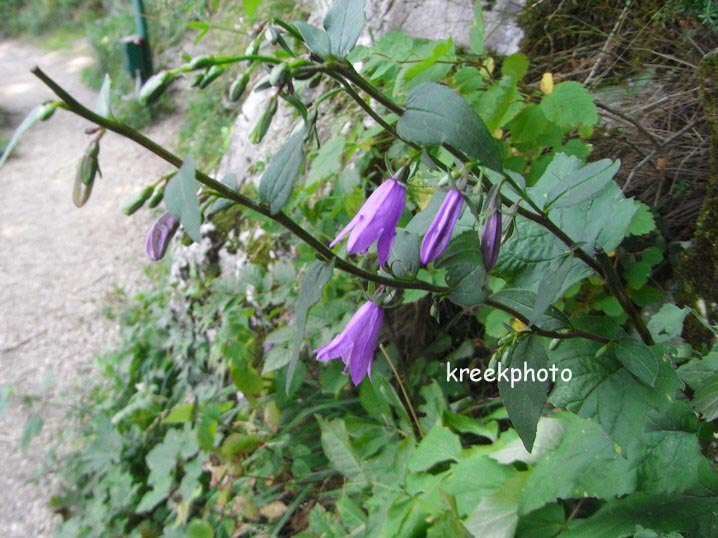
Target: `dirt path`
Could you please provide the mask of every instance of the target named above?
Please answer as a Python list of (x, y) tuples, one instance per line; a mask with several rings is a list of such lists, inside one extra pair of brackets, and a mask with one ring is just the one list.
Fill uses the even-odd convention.
[[(94, 374), (93, 358), (116, 341), (116, 325), (104, 319), (100, 311), (117, 286), (132, 294), (145, 284), (143, 243), (150, 217), (145, 211), (129, 219), (120, 212), (121, 205), (146, 181), (168, 170), (162, 162), (130, 142), (113, 135), (104, 137), (99, 160), (105, 177), (97, 180), (91, 200), (79, 211), (71, 202), (72, 181), (77, 161), (85, 146), (87, 122), (60, 110), (49, 122), (35, 126), (22, 140), (14, 156), (0, 172), (0, 385), (13, 387), (11, 405), (0, 418), (0, 525), (6, 538), (51, 537), (52, 515), (46, 504), (51, 492), (51, 478), (43, 477), (33, 485), (26, 482), (36, 471), (43, 450), (60, 428), (67, 405), (77, 400), (79, 387), (87, 387)], [(0, 42), (0, 108), (12, 114), (12, 124), (17, 124), (30, 109), (52, 95), (28, 71), (36, 63), (86, 104), (93, 105), (97, 97), (80, 82), (80, 72), (90, 61), (87, 50), (49, 53), (15, 41)], [(45, 429), (24, 454), (20, 449), (19, 439), (28, 413), (19, 407), (19, 395), (34, 394), (50, 376), (54, 382), (42, 398)], [(166, 123), (147, 132), (156, 140), (171, 144), (177, 131)]]

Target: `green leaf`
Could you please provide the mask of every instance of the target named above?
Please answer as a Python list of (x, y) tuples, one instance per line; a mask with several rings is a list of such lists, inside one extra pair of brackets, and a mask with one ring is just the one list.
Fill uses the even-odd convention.
[(253, 20), (261, 3), (261, 0), (243, 0), (243, 4), (246, 14), (249, 19)]
[(363, 463), (352, 446), (348, 435), (345, 422), (341, 419), (325, 420), (319, 415), (315, 415), (320, 427), (321, 433), (321, 442), (324, 452), (334, 468), (341, 473), (352, 480), (362, 482), (367, 480), (363, 467)]
[(483, 454), (474, 454), (465, 458), (460, 458), (459, 462), (451, 466), (449, 476), (442, 481), (442, 487), (446, 492), (455, 496), (459, 515), (463, 517), (474, 511), (482, 498), (492, 495), (500, 490), (505, 482), (515, 475), (515, 471), (511, 466), (503, 465)]
[(363, 29), (366, 22), (365, 5), (365, 0), (335, 0), (324, 18), (323, 24), (330, 41), (330, 54), (339, 58), (344, 58), (354, 47)]
[[(517, 289), (503, 289), (489, 296), (491, 300), (507, 306), (528, 318), (534, 310), (537, 301), (535, 293), (529, 290)], [(550, 305), (534, 322), (535, 327), (548, 331), (554, 331), (569, 328), (571, 328), (571, 324), (567, 317), (560, 310)]]
[(306, 185), (311, 185), (330, 176), (340, 171), (342, 165), (341, 160), (344, 147), (346, 141), (342, 136), (334, 137), (322, 146), (311, 164), (310, 170), (306, 180)]
[(589, 164), (570, 173), (546, 193), (546, 201), (544, 208), (556, 209), (574, 206), (591, 198), (603, 190), (612, 180), (621, 165), (618, 161), (614, 162), (607, 159)]
[(295, 181), (300, 172), (304, 159), (303, 143), (306, 129), (302, 128), (291, 135), (286, 143), (273, 155), (267, 168), (262, 176), (259, 186), (259, 196), (262, 203), (269, 205), (271, 214), (275, 215), (281, 211), (288, 201), (292, 193)]
[(448, 460), (459, 461), (459, 454), (461, 450), (461, 443), (458, 436), (442, 425), (440, 421), (438, 421), (427, 434), (412, 454), (409, 460), (409, 469), (413, 471), (422, 471), (427, 470), (436, 464)]
[(548, 120), (563, 128), (573, 129), (581, 126), (594, 125), (598, 123), (598, 114), (591, 95), (583, 85), (574, 81), (568, 81), (557, 84), (551, 93), (543, 97), (540, 106)]
[(608, 499), (632, 492), (636, 485), (636, 471), (631, 462), (618, 452), (614, 443), (606, 433), (595, 423), (565, 412), (554, 416), (563, 423), (563, 436), (558, 446), (539, 460), (524, 484), (524, 493), (520, 501), (520, 514), (527, 514), (547, 504), (554, 502), (556, 498), (566, 499), (588, 497)]
[(396, 277), (401, 278), (407, 278), (414, 277), (421, 266), (420, 261), (420, 250), (419, 235), (401, 228), (396, 230), (396, 235), (390, 256), (388, 262), (388, 266)]
[(483, 263), (478, 235), (473, 231), (467, 231), (452, 240), (436, 262), (436, 268), (445, 268), (447, 272), (446, 281), (451, 290), (448, 296), (451, 301), (460, 306), (469, 307), (481, 304), (487, 297), (489, 292), (487, 275)]
[(548, 271), (541, 280), (537, 290), (536, 301), (528, 319), (529, 326), (535, 325), (542, 317), (548, 308), (561, 297), (561, 293), (564, 288), (564, 283), (572, 267), (572, 256), (568, 256), (561, 258), (556, 258), (552, 263)]
[(559, 536), (561, 532), (566, 526), (566, 516), (564, 512), (564, 507), (558, 503), (550, 504), (523, 517), (519, 521), (517, 532), (517, 536), (524, 538), (546, 538)]
[(479, 55), (484, 55), (484, 33), (485, 29), (483, 13), (483, 4), (482, 0), (474, 0), (474, 16), (472, 20), (470, 35), (470, 49), (472, 53)]
[[(512, 423), (528, 452), (532, 451), (539, 419), (546, 403), (549, 385), (547, 381), (522, 379), (518, 382), (499, 380), (498, 385), (501, 397)], [(511, 353), (506, 367), (511, 369), (518, 368), (522, 373), (532, 370), (546, 369), (547, 363), (546, 353), (538, 337), (530, 336), (519, 341)]]
[(301, 34), (307, 47), (313, 53), (322, 58), (328, 58), (331, 54), (331, 45), (329, 35), (324, 31), (308, 23), (300, 21), (295, 21), (294, 25)]
[(480, 116), (489, 131), (492, 132), (510, 122), (521, 110), (524, 106), (522, 98), (517, 89), (517, 80), (511, 76), (505, 76), (499, 81), (494, 83), (485, 91), (480, 94), (476, 106)]
[(501, 70), (502, 75), (511, 77), (518, 81), (522, 80), (528, 70), (529, 64), (528, 58), (523, 53), (515, 53), (503, 59)]
[(718, 375), (713, 375), (706, 379), (696, 388), (692, 402), (695, 409), (703, 415), (703, 419), (710, 422), (718, 418)]
[(684, 320), (690, 312), (690, 308), (680, 308), (674, 304), (670, 303), (665, 303), (661, 309), (652, 316), (647, 325), (650, 332), (656, 342), (660, 343), (668, 341), (679, 336), (682, 332)]
[(214, 538), (214, 532), (212, 526), (206, 521), (198, 518), (194, 518), (189, 524), (187, 528), (187, 538)]
[(195, 162), (189, 155), (183, 163), (178, 173), (174, 175), (165, 188), (164, 201), (168, 211), (178, 219), (191, 239), (196, 242), (201, 241), (200, 225), (201, 219), (197, 193), (199, 184), (195, 177)]
[(629, 231), (630, 235), (637, 236), (643, 235), (653, 231), (656, 227), (655, 219), (651, 211), (650, 207), (640, 201), (634, 200), (637, 209), (630, 224)]
[(109, 118), (112, 116), (111, 103), (111, 80), (110, 75), (106, 74), (103, 81), (95, 108), (95, 112), (102, 117)]
[(453, 40), (450, 38), (446, 40), (438, 42), (434, 47), (431, 54), (418, 62), (405, 69), (402, 73), (403, 81), (410, 81), (434, 65), (439, 61), (454, 53), (454, 47)]
[(659, 368), (659, 360), (651, 350), (644, 344), (638, 340), (630, 337), (623, 337), (612, 343), (612, 347), (616, 357), (628, 371), (632, 373), (636, 378), (652, 387), (655, 383)]
[(43, 108), (43, 105), (40, 105), (31, 110), (14, 132), (0, 157), (0, 169), (9, 157), (9, 156), (16, 146), (23, 134), (31, 128), (36, 122), (40, 120), (39, 114)]
[(332, 276), (334, 265), (333, 259), (330, 263), (318, 261), (313, 263), (309, 268), (300, 288), (295, 309), (295, 317), (296, 333), (287, 372), (285, 387), (286, 392), (288, 393), (295, 373), (298, 359), (305, 336), (307, 315), (310, 308), (321, 299), (322, 292), (323, 288)]
[(465, 524), (468, 529), (475, 537), (488, 538), (513, 538), (519, 521), (518, 507), (527, 473), (518, 473), (504, 484), (500, 491), (489, 497), (483, 498), (475, 510), (469, 517)]
[(463, 152), (472, 159), (476, 159), (486, 166), (497, 171), (502, 171), (501, 161), (495, 141), (484, 124), (466, 101), (458, 94), (449, 88), (433, 82), (425, 82), (416, 87), (409, 93), (406, 112), (398, 122), (397, 129), (400, 136), (408, 140), (424, 145), (433, 145), (448, 144)]
[(686, 536), (705, 537), (718, 536), (718, 499), (715, 495), (705, 496), (690, 494), (680, 496), (670, 495), (653, 495), (642, 493), (637, 493), (624, 499), (610, 502), (601, 507), (595, 514), (584, 520), (580, 520), (568, 530), (561, 534), (561, 538), (613, 538), (633, 535), (636, 523), (663, 532), (680, 532)]
[[(569, 207), (554, 208), (551, 213), (551, 220), (574, 241), (583, 244), (581, 248), (588, 253), (600, 248), (608, 252), (614, 250), (626, 235), (636, 207), (632, 200), (626, 199), (617, 184), (611, 180), (599, 193), (589, 199)], [(535, 292), (554, 259), (566, 256), (567, 246), (541, 226), (518, 215), (515, 220), (515, 232), (504, 244), (494, 272), (508, 282), (511, 288), (525, 288)], [(557, 153), (536, 184), (528, 189), (529, 195), (541, 205), (547, 200), (547, 194), (571, 174), (585, 166), (578, 158)], [(563, 285), (562, 292), (589, 275), (593, 272), (579, 259), (574, 256), (571, 269)]]
[(181, 404), (174, 407), (164, 419), (162, 419), (162, 423), (167, 424), (179, 424), (189, 422), (192, 418), (194, 408), (194, 404), (190, 403), (185, 404)]

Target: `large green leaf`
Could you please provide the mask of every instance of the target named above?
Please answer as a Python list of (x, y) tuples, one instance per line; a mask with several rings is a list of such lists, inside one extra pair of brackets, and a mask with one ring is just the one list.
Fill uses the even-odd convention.
[[(636, 208), (632, 200), (625, 198), (617, 184), (611, 180), (602, 190), (585, 200), (569, 207), (554, 208), (550, 214), (551, 221), (574, 241), (581, 244), (583, 250), (590, 253), (599, 248), (609, 252), (615, 249), (627, 234)], [(549, 271), (554, 260), (565, 256), (568, 247), (543, 227), (519, 215), (515, 220), (515, 232), (503, 246), (494, 272), (508, 280), (510, 287), (524, 288), (537, 291), (542, 279)], [(584, 167), (578, 158), (558, 153), (536, 184), (528, 190), (529, 195), (540, 205), (544, 204), (550, 192), (572, 174)], [(576, 282), (593, 273), (580, 259), (573, 257), (571, 267), (560, 291), (559, 295)]]
[(456, 304), (465, 307), (475, 306), (482, 303), (489, 294), (487, 275), (483, 263), (478, 235), (475, 231), (467, 231), (452, 240), (444, 252), (436, 262), (436, 267), (447, 269), (446, 281), (451, 290), (449, 294), (449, 299)]
[(199, 184), (195, 177), (195, 164), (193, 159), (188, 156), (183, 163), (178, 173), (174, 175), (165, 188), (164, 199), (167, 208), (180, 222), (191, 239), (196, 242), (201, 241), (200, 225), (201, 219), (197, 192)]
[(633, 492), (636, 484), (636, 471), (629, 460), (621, 454), (610, 437), (594, 422), (580, 418), (570, 413), (563, 413), (554, 417), (563, 423), (563, 436), (558, 446), (552, 451), (547, 453), (536, 465), (526, 481), (520, 503), (519, 514), (527, 514), (559, 498), (564, 499), (587, 497), (608, 499)]
[(301, 34), (307, 47), (308, 47), (310, 51), (323, 58), (329, 57), (331, 53), (331, 45), (329, 35), (324, 31), (308, 23), (300, 21), (295, 21), (294, 25)]
[(354, 47), (363, 29), (366, 22), (365, 5), (365, 0), (335, 0), (325, 17), (323, 24), (330, 40), (330, 54), (336, 57), (344, 58)]
[(479, 161), (484, 165), (497, 171), (502, 171), (501, 161), (495, 141), (485, 125), (467, 102), (458, 94), (448, 87), (432, 82), (424, 82), (409, 92), (406, 111), (398, 123), (397, 132), (405, 139), (424, 145), (434, 145), (447, 144), (461, 151), (471, 158)]
[(269, 205), (272, 215), (279, 213), (288, 201), (292, 193), (295, 181), (301, 169), (304, 159), (303, 143), (305, 132), (303, 128), (292, 134), (284, 145), (273, 155), (267, 168), (262, 176), (259, 186), (259, 196), (262, 203)]
[(559, 299), (566, 279), (571, 269), (573, 259), (569, 256), (561, 258), (556, 258), (552, 263), (548, 271), (541, 280), (537, 289), (536, 298), (533, 309), (528, 317), (528, 323), (530, 326), (534, 325), (539, 321), (550, 306)]
[(321, 430), (321, 443), (325, 453), (334, 468), (352, 480), (361, 481), (365, 481), (367, 478), (363, 468), (363, 463), (352, 446), (349, 437), (344, 420), (340, 419), (326, 420), (319, 415), (315, 415)]
[[(502, 304), (521, 314), (529, 319), (536, 308), (537, 299), (537, 295), (532, 291), (521, 289), (503, 289), (489, 296), (491, 300)], [(570, 328), (572, 324), (565, 315), (559, 310), (552, 306), (548, 306), (540, 316), (534, 316), (533, 325), (541, 329), (549, 331), (553, 331)]]
[(612, 349), (617, 359), (622, 363), (624, 367), (641, 381), (650, 386), (654, 385), (658, 374), (659, 366), (659, 360), (651, 350), (650, 348), (637, 339), (629, 337), (623, 337), (612, 343)]
[(563, 128), (576, 128), (596, 124), (599, 118), (591, 95), (583, 85), (574, 81), (566, 81), (556, 85), (551, 93), (543, 98), (540, 106), (547, 118), (552, 122)]
[(519, 503), (527, 473), (517, 473), (503, 484), (501, 490), (490, 496), (482, 499), (475, 510), (468, 518), (465, 524), (466, 528), (477, 538), (513, 538), (519, 519), (518, 513)]
[(718, 416), (718, 375), (713, 375), (703, 380), (704, 381), (697, 386), (692, 403), (694, 407), (703, 417), (706, 421), (714, 421)]
[[(528, 452), (532, 451), (539, 419), (546, 403), (549, 385), (547, 380), (542, 382), (536, 379), (530, 380), (522, 378), (519, 382), (499, 380), (498, 386), (502, 400), (514, 427)], [(530, 370), (534, 371), (534, 377), (538, 369), (545, 369), (547, 365), (547, 356), (539, 338), (534, 336), (530, 336), (518, 342), (511, 352), (505, 368), (519, 369), (522, 374)]]
[(427, 434), (413, 453), (409, 461), (409, 468), (413, 471), (419, 471), (426, 470), (438, 463), (449, 460), (457, 461), (461, 448), (459, 437), (448, 429), (437, 422)]
[(305, 336), (307, 315), (311, 306), (318, 302), (321, 298), (323, 288), (332, 276), (334, 265), (333, 261), (329, 262), (325, 262), (317, 261), (312, 264), (307, 271), (299, 291), (295, 309), (295, 317), (296, 333), (287, 372), (286, 383), (285, 389), (288, 393), (292, 382), (300, 352)]
[(603, 160), (591, 163), (570, 173), (546, 193), (546, 205), (554, 209), (573, 206), (594, 196), (604, 189), (611, 181), (620, 167), (619, 161)]

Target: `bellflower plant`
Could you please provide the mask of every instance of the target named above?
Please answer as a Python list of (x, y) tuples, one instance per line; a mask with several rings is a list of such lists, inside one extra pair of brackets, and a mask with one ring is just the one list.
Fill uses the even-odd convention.
[(447, 246), (451, 237), (454, 227), (461, 213), (463, 205), (463, 196), (461, 192), (453, 188), (445, 197), (437, 214), (430, 226), (422, 242), (420, 252), (421, 263), (426, 265), (440, 256)]
[(158, 220), (154, 222), (148, 233), (145, 244), (145, 252), (149, 259), (153, 261), (158, 261), (162, 259), (165, 254), (170, 241), (176, 232), (179, 226), (179, 221), (169, 212), (165, 212)]
[(399, 182), (393, 179), (388, 179), (373, 192), (365, 202), (355, 216), (331, 243), (331, 248), (348, 235), (347, 253), (365, 253), (373, 243), (377, 242), (377, 252), (379, 261), (382, 266), (386, 263), (389, 257), (396, 233), (396, 226), (403, 212), (406, 195), (406, 190)]
[(324, 361), (341, 358), (345, 365), (345, 370), (349, 370), (353, 383), (358, 386), (366, 375), (371, 379), (371, 367), (381, 328), (384, 314), (383, 309), (372, 301), (368, 301), (357, 310), (341, 333), (328, 343), (315, 350), (318, 360)]
[(485, 267), (488, 272), (495, 266), (499, 253), (501, 241), (502, 227), (502, 219), (500, 211), (496, 210), (490, 214), (486, 220), (482, 234), (481, 245), (481, 249)]

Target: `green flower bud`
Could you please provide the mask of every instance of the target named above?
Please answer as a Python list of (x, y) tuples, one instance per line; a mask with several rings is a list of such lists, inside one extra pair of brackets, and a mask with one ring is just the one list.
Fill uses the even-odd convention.
[(254, 93), (255, 92), (260, 91), (271, 87), (271, 84), (269, 75), (262, 77), (255, 85), (253, 88)]
[(133, 214), (142, 207), (145, 203), (152, 195), (154, 191), (153, 186), (147, 186), (138, 193), (123, 206), (122, 210), (125, 215), (129, 216)]
[(261, 142), (266, 134), (278, 107), (277, 96), (272, 96), (268, 102), (264, 112), (250, 134), (249, 139), (250, 143), (257, 144)]
[(191, 77), (190, 82), (190, 86), (193, 87), (198, 87), (201, 83), (204, 77), (204, 73), (196, 73)]
[(276, 65), (271, 71), (269, 77), (269, 81), (272, 86), (277, 87), (283, 86), (290, 78), (290, 70), (288, 65), (284, 62), (283, 62)]
[(138, 100), (144, 107), (158, 99), (172, 82), (175, 78), (174, 74), (167, 71), (162, 71), (149, 78), (143, 85), (138, 96)]
[(75, 206), (79, 208), (85, 205), (91, 194), (95, 178), (99, 171), (99, 165), (98, 158), (100, 146), (98, 140), (93, 140), (87, 147), (78, 167), (73, 188), (73, 202)]
[(250, 78), (248, 73), (245, 73), (238, 77), (237, 77), (230, 87), (229, 92), (229, 99), (232, 101), (237, 101), (241, 98), (245, 91), (248, 84)]
[(164, 186), (156, 186), (148, 202), (148, 207), (153, 208), (157, 207), (162, 201), (164, 196)]
[(194, 58), (189, 62), (189, 68), (193, 70), (207, 68), (214, 65), (215, 61), (214, 56), (210, 55), (202, 55)]
[(212, 65), (204, 74), (202, 78), (199, 82), (198, 86), (202, 89), (206, 88), (209, 84), (215, 80), (224, 73), (225, 69), (226, 68), (215, 65)]

